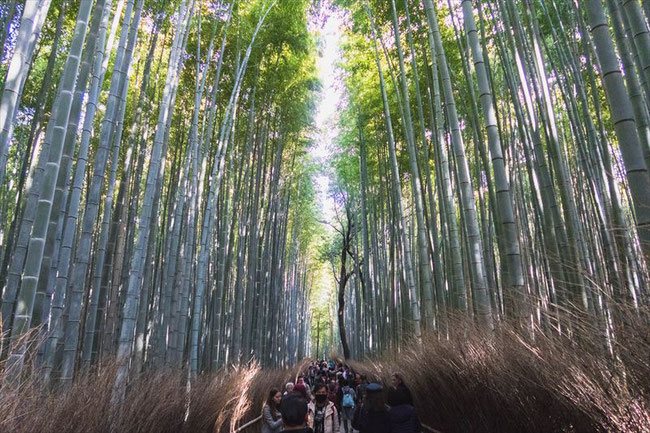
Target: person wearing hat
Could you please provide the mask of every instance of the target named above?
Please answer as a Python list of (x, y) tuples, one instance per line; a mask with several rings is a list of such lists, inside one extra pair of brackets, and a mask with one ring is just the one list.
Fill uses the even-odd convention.
[(377, 383), (371, 383), (366, 388), (366, 394), (362, 403), (355, 412), (352, 423), (353, 428), (359, 431), (359, 433), (390, 433), (390, 420), (386, 406), (383, 389), (381, 385)]
[(285, 386), (285, 390), (283, 394), (284, 395), (286, 395), (293, 392), (294, 390), (294, 385), (292, 382), (288, 382)]
[(294, 433), (314, 433), (311, 428), (307, 427), (308, 413), (308, 405), (306, 400), (299, 393), (293, 392), (283, 396), (280, 405), (280, 410), (284, 427), (281, 433), (287, 432)]

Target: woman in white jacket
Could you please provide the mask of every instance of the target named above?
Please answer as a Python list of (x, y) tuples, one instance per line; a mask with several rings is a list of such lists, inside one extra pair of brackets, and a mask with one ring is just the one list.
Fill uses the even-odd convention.
[(314, 389), (314, 401), (309, 403), (308, 410), (308, 424), (314, 431), (314, 433), (340, 433), (339, 419), (339, 415), (334, 404), (327, 399), (327, 387), (324, 385), (317, 385)]

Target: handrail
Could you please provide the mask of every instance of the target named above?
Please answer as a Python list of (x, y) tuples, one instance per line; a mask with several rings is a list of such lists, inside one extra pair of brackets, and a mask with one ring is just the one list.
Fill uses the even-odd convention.
[(427, 425), (421, 423), (421, 426), (423, 429), (433, 433), (443, 433)]
[(234, 430), (233, 433), (238, 433), (251, 426), (260, 421), (261, 421), (262, 417), (262, 415), (261, 415), (256, 418), (241, 426)]

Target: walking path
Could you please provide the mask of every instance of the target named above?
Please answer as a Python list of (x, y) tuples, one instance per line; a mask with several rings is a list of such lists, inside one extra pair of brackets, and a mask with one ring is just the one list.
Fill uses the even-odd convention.
[[(247, 422), (231, 432), (232, 433), (248, 432), (259, 431), (263, 417), (264, 416), (260, 415), (258, 417)], [(309, 370), (301, 372), (303, 376), (309, 380), (305, 384), (308, 385), (309, 389), (313, 391), (314, 384), (312, 383), (315, 375), (311, 375)], [(421, 424), (422, 432), (433, 433), (443, 433), (425, 424)], [(351, 427), (349, 433), (359, 433), (359, 431)], [(340, 422), (340, 433), (344, 433), (345, 431), (342, 424)], [(292, 383), (298, 383), (298, 378), (302, 375), (298, 374)], [(351, 369), (347, 371), (349, 375), (355, 376)], [(387, 409), (390, 410), (391, 406), (386, 405)], [(342, 371), (335, 370), (339, 375)], [(356, 389), (359, 384), (357, 384), (353, 387)]]

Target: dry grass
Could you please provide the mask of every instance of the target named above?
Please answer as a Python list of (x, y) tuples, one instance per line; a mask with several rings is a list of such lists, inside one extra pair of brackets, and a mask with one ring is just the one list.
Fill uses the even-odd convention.
[(427, 335), (422, 346), (414, 345), (403, 351), (382, 356), (381, 360), (350, 364), (356, 369), (387, 384), (392, 372), (401, 372), (413, 394), (422, 422), (443, 432), (541, 432), (650, 432), (650, 329), (646, 315), (624, 314), (625, 329), (619, 332), (613, 358), (598, 333), (583, 324), (579, 337), (546, 336), (539, 332), (531, 342), (510, 326), (504, 324), (492, 333), (476, 328), (463, 321), (454, 321), (450, 339), (442, 341), (435, 335)]
[(281, 387), (287, 380), (295, 378), (297, 369), (279, 370), (262, 370), (255, 364), (200, 377), (187, 388), (187, 371), (160, 370), (142, 375), (132, 380), (125, 401), (114, 411), (110, 406), (115, 369), (110, 367), (95, 372), (81, 375), (70, 388), (50, 393), (44, 393), (36, 381), (26, 381), (18, 387), (5, 387), (0, 393), (0, 431), (4, 433), (95, 432), (154, 432), (158, 433), (187, 432), (227, 432), (259, 415), (263, 402), (272, 387)]

